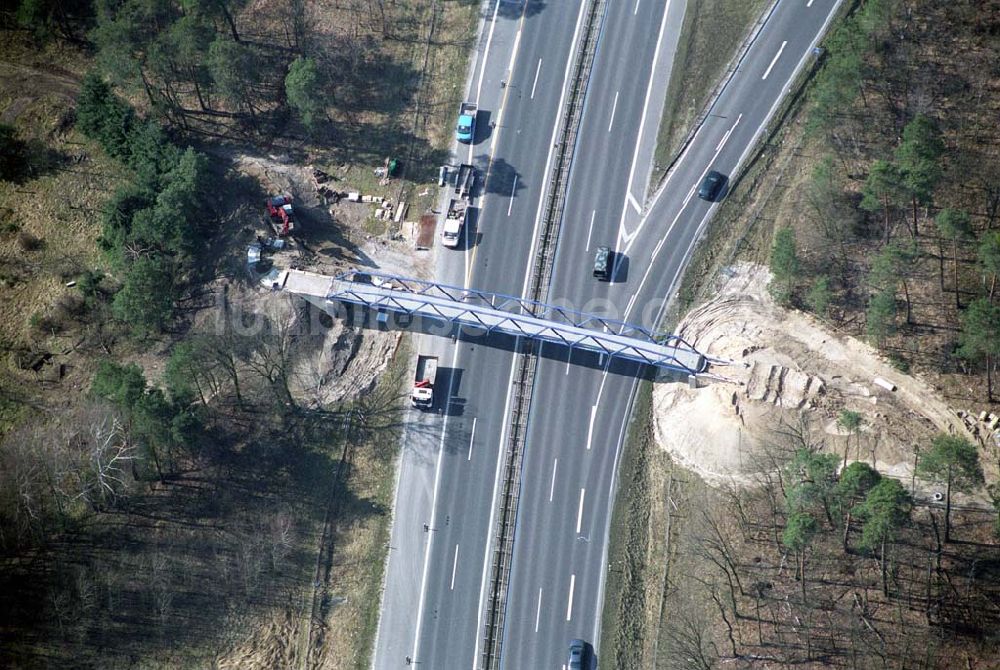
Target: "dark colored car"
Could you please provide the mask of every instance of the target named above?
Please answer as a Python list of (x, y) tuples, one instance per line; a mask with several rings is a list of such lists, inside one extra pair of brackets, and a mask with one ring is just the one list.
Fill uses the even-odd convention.
[(613, 264), (613, 255), (609, 247), (602, 246), (597, 249), (594, 262), (593, 276), (603, 281), (610, 281)]
[(588, 650), (586, 642), (579, 639), (575, 639), (570, 642), (569, 651), (569, 659), (568, 666), (569, 670), (582, 670), (587, 668), (588, 656)]
[(714, 170), (707, 173), (701, 184), (698, 193), (698, 197), (702, 199), (710, 202), (716, 199), (725, 183), (726, 177), (720, 173)]

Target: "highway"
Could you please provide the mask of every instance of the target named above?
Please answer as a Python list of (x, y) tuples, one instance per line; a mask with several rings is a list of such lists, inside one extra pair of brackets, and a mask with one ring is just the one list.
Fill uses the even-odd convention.
[[(427, 667), (472, 667), (477, 658), (490, 552), (493, 506), (505, 433), (505, 420), (514, 356), (511, 352), (438, 337), (416, 336), (418, 352), (440, 356), (438, 385), (446, 390), (434, 413), (410, 412), (404, 433), (381, 613), (373, 662), (373, 668), (399, 668), (409, 656)], [(480, 109), (474, 146), (459, 145), (456, 160), (473, 162), (480, 170), (482, 184), (477, 202), (478, 214), (458, 250), (438, 249), (438, 280), (455, 285), (486, 286), (501, 293), (522, 294), (527, 273), (558, 111), (561, 105), (575, 29), (582, 16), (583, 3), (513, 3), (503, 0), (489, 4), (471, 71), (468, 99), (478, 100)]]
[[(602, 312), (653, 327), (716, 204), (699, 200), (694, 192), (710, 168), (730, 175), (745, 158), (799, 66), (812, 57), (812, 49), (837, 4), (836, 0), (780, 0), (687, 150), (645, 212), (641, 212), (650, 166), (648, 145), (654, 141), (659, 113), (643, 122), (643, 96), (632, 93), (634, 103), (623, 108), (623, 96), (614, 89), (625, 85), (637, 61), (617, 55), (614, 34), (632, 45), (642, 36), (628, 32), (659, 27), (669, 32), (682, 18), (678, 0), (670, 1), (664, 21), (628, 21), (632, 3), (613, 3), (596, 61), (567, 196), (567, 205), (549, 299)], [(600, 632), (608, 533), (618, 461), (637, 380), (620, 371), (610, 373), (543, 358), (538, 366), (522, 473), (523, 493), (519, 507), (503, 654), (505, 668), (559, 668), (566, 660), (568, 641), (580, 637), (596, 645)], [(619, 251), (617, 275), (612, 283), (599, 283), (590, 276), (593, 248), (603, 242)], [(653, 87), (661, 98), (666, 85), (654, 72)], [(610, 109), (614, 111), (620, 132), (609, 131)], [(615, 150), (622, 146), (634, 148), (634, 152)]]
[[(836, 0), (781, 1), (665, 186), (643, 211), (655, 136), (683, 11), (682, 1), (610, 0), (585, 104), (549, 299), (652, 325), (714, 207), (691, 195), (708, 166), (729, 174), (742, 159), (832, 10)], [(405, 430), (373, 668), (399, 668), (409, 659), (425, 668), (477, 668), (500, 459), (505, 437), (514, 354), (475, 342), (416, 336), (417, 349), (441, 357), (439, 383), (448, 390), (436, 413), (411, 412)], [(561, 668), (571, 637), (598, 640), (606, 545), (616, 469), (636, 381), (628, 368), (611, 373), (564, 359), (540, 361), (530, 417), (504, 643), (504, 668)], [(438, 250), (439, 281), (520, 295), (525, 287), (566, 74), (584, 2), (498, 2), (488, 6), (470, 76), (469, 97), (480, 102), (476, 145), (458, 147), (489, 173), (470, 243), (461, 251)], [(601, 285), (590, 276), (593, 251), (599, 243), (614, 246), (622, 256), (615, 282)]]

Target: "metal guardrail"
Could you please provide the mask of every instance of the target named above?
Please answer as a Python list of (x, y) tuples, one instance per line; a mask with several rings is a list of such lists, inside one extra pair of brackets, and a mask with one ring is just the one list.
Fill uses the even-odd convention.
[[(520, 473), (524, 439), (537, 359), (535, 352), (525, 352), (520, 358), (515, 380), (511, 418), (504, 468), (504, 483), (494, 537), (495, 545), (484, 631), (484, 641), (481, 662), (481, 670), (496, 670), (500, 665), (508, 588), (520, 487)], [(552, 178), (546, 195), (544, 220), (528, 294), (528, 300), (539, 302), (547, 295), (564, 206), (566, 190), (587, 84), (597, 45), (606, 0), (591, 0), (581, 43), (576, 59), (570, 94), (559, 137), (557, 157), (552, 169)]]
[(550, 185), (546, 195), (545, 212), (545, 223), (540, 236), (537, 258), (528, 293), (533, 299), (541, 300), (548, 291), (555, 255), (554, 249), (560, 233), (571, 162), (583, 109), (583, 100), (597, 48), (600, 23), (599, 19), (603, 16), (606, 0), (592, 0), (581, 48), (579, 52), (565, 118), (557, 143), (557, 159), (553, 165)]

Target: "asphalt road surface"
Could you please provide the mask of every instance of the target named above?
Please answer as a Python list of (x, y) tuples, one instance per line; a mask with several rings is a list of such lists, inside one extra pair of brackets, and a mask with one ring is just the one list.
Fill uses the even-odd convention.
[[(836, 0), (783, 0), (779, 2), (663, 189), (641, 213), (660, 110), (644, 112), (644, 87), (650, 80), (654, 98), (662, 99), (667, 84), (659, 71), (649, 80), (639, 68), (635, 45), (660, 41), (659, 59), (671, 59), (670, 35), (682, 18), (681, 2), (667, 2), (666, 17), (661, 19), (662, 5), (644, 18), (632, 14), (634, 3), (611, 3), (592, 79), (567, 196), (567, 207), (549, 299), (653, 327), (715, 205), (698, 199), (695, 192), (707, 170), (734, 173), (801, 64), (812, 58), (812, 50), (836, 4)], [(530, 415), (503, 649), (503, 668), (558, 668), (566, 662), (569, 639), (582, 638), (596, 645), (599, 640), (606, 570), (607, 540), (617, 467), (636, 381), (626, 368), (609, 371), (578, 365), (565, 354), (562, 361), (542, 357), (538, 370)], [(600, 243), (617, 249), (617, 273), (611, 283), (599, 283), (591, 277), (593, 250)]]
[[(651, 326), (713, 208), (691, 194), (709, 166), (728, 174), (738, 164), (833, 9), (834, 0), (781, 1), (665, 187), (642, 214), (655, 138), (683, 9), (681, 1), (610, 0), (590, 83), (572, 173), (550, 298)], [(405, 433), (382, 606), (373, 668), (399, 668), (409, 659), (425, 668), (477, 668), (501, 451), (505, 436), (513, 353), (478, 343), (422, 336), (416, 339), (418, 351), (440, 356), (439, 397), (435, 413), (410, 412)], [(599, 634), (606, 542), (616, 467), (635, 384), (635, 368), (617, 367), (613, 374), (591, 361), (567, 360), (565, 352), (547, 351), (539, 368), (531, 412), (504, 643), (504, 668), (560, 668), (572, 636), (596, 643)], [(474, 146), (459, 145), (458, 161), (472, 159), (488, 175), (467, 240), (457, 251), (438, 249), (439, 281), (513, 294), (524, 292), (568, 67), (584, 3), (498, 1), (488, 7), (470, 76), (469, 97), (481, 105)], [(593, 249), (601, 243), (616, 247), (620, 259), (614, 283), (598, 284), (590, 275)]]
[[(428, 668), (472, 668), (477, 658), (490, 552), (493, 504), (497, 488), (514, 354), (510, 351), (438, 337), (415, 337), (418, 352), (439, 355), (438, 397), (434, 413), (410, 412), (404, 437), (383, 598), (373, 668), (400, 668), (408, 657)], [(438, 247), (438, 280), (449, 284), (481, 287), (518, 296), (523, 292), (545, 178), (559, 108), (562, 104), (575, 28), (582, 15), (582, 3), (498, 2), (488, 7), (472, 69), (468, 98), (480, 102), (474, 145), (458, 145), (457, 161), (472, 162), (481, 170), (476, 212), (457, 251)]]

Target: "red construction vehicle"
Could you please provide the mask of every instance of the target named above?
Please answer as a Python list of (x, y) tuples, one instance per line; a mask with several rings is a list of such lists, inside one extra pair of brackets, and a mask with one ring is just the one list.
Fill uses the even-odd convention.
[(279, 195), (270, 197), (266, 201), (266, 206), (270, 219), (272, 227), (277, 235), (283, 237), (289, 235), (295, 228), (294, 214), (292, 204), (292, 199), (290, 195)]

